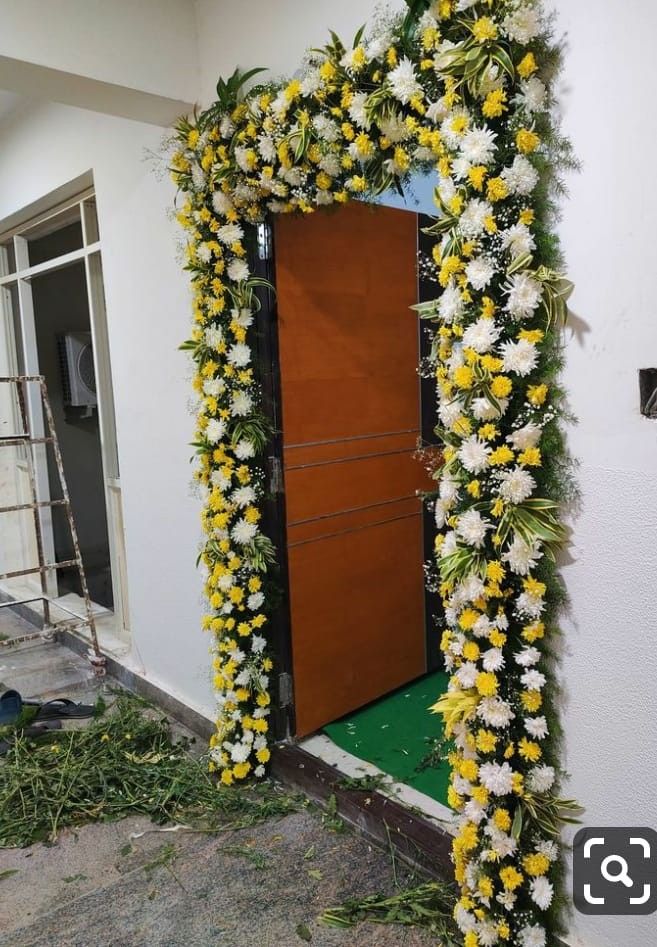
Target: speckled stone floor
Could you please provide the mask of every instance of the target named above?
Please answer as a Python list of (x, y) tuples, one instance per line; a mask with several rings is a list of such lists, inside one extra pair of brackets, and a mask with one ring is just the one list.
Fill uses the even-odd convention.
[[(318, 923), (320, 912), (351, 897), (378, 892), (394, 893), (394, 881), (390, 857), (350, 830), (335, 834), (323, 825), (320, 814), (305, 811), (252, 828), (216, 836), (160, 831), (141, 816), (109, 824), (92, 824), (62, 835), (55, 846), (36, 845), (23, 850), (0, 850), (0, 947), (305, 947), (435, 947), (435, 938), (423, 931), (386, 926), (365, 925), (340, 931)], [(0, 683), (16, 687), (26, 696), (72, 695), (78, 700), (91, 700), (106, 684), (94, 679), (87, 662), (60, 645), (37, 642), (0, 651)], [(398, 882), (409, 882), (410, 875), (397, 865)], [(255, 859), (235, 851), (256, 853)]]

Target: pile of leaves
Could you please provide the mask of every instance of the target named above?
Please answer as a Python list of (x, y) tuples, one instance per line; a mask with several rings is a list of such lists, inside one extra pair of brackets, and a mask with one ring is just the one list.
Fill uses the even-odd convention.
[(208, 760), (191, 756), (187, 740), (172, 741), (168, 720), (157, 715), (142, 701), (130, 695), (120, 695), (108, 714), (98, 717), (83, 729), (53, 731), (44, 743), (22, 736), (19, 729), (12, 738), (10, 750), (0, 762), (0, 848), (24, 847), (38, 841), (54, 842), (62, 829), (91, 822), (112, 821), (138, 814), (149, 816), (155, 823), (176, 822), (204, 832), (249, 826), (299, 810), (300, 798), (283, 793), (270, 784), (234, 789), (219, 786), (208, 769)]

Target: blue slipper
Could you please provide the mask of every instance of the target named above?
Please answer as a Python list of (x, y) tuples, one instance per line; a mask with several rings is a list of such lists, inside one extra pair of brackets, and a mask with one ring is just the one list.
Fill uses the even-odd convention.
[(0, 726), (5, 726), (14, 723), (20, 715), (22, 709), (23, 703), (20, 693), (15, 690), (6, 690), (0, 697)]

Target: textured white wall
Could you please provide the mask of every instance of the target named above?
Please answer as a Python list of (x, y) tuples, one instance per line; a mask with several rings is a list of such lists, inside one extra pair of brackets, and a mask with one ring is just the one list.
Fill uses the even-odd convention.
[(192, 0), (48, 0), (0, 0), (0, 54), (71, 73), (192, 102), (197, 94), (198, 76), (195, 17)]
[(129, 595), (133, 641), (132, 666), (186, 702), (213, 717), (207, 641), (200, 632), (201, 580), (194, 567), (200, 533), (197, 501), (190, 495), (192, 420), (187, 409), (190, 393), (186, 358), (176, 349), (189, 328), (189, 282), (177, 258), (178, 226), (166, 217), (175, 193), (167, 175), (158, 178), (146, 152), (160, 149), (161, 131), (149, 126), (63, 106), (41, 105), (17, 115), (2, 126), (0, 158), (0, 220), (92, 168), (97, 195), (116, 412), (129, 576)]
[[(657, 329), (653, 284), (657, 267), (654, 222), (657, 217), (657, 196), (652, 185), (651, 154), (657, 135), (657, 115), (648, 98), (657, 80), (657, 68), (652, 44), (657, 27), (657, 7), (649, 0), (631, 0), (619, 5), (595, 0), (555, 0), (558, 32), (568, 32), (567, 62), (560, 93), (567, 131), (583, 164), (582, 173), (571, 178), (561, 231), (570, 274), (578, 286), (572, 302), (576, 315), (569, 343), (565, 380), (579, 424), (570, 431), (571, 450), (581, 463), (582, 508), (574, 522), (572, 562), (563, 568), (571, 600), (571, 616), (564, 621), (564, 675), (567, 766), (572, 776), (567, 790), (587, 805), (587, 825), (657, 825), (657, 424), (639, 416), (637, 368), (657, 366)], [(374, 13), (372, 0), (336, 0), (330, 4), (288, 0), (266, 5), (254, 0), (197, 0), (201, 49), (202, 101), (210, 100), (219, 71), (267, 64), (276, 73), (293, 73), (305, 47), (322, 45), (332, 27), (346, 40)], [(657, 943), (657, 919), (652, 918), (574, 918), (570, 942), (588, 947), (643, 947)]]

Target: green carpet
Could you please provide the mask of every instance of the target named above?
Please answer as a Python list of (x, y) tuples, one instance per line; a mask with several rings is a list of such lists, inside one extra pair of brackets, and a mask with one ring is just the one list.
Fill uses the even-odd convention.
[(446, 761), (436, 767), (418, 770), (419, 764), (432, 748), (432, 741), (443, 734), (442, 717), (429, 713), (428, 709), (447, 688), (448, 676), (443, 670), (426, 676), (335, 722), (324, 727), (324, 731), (336, 745), (355, 756), (375, 765), (385, 773), (446, 805), (449, 779), (449, 767)]

